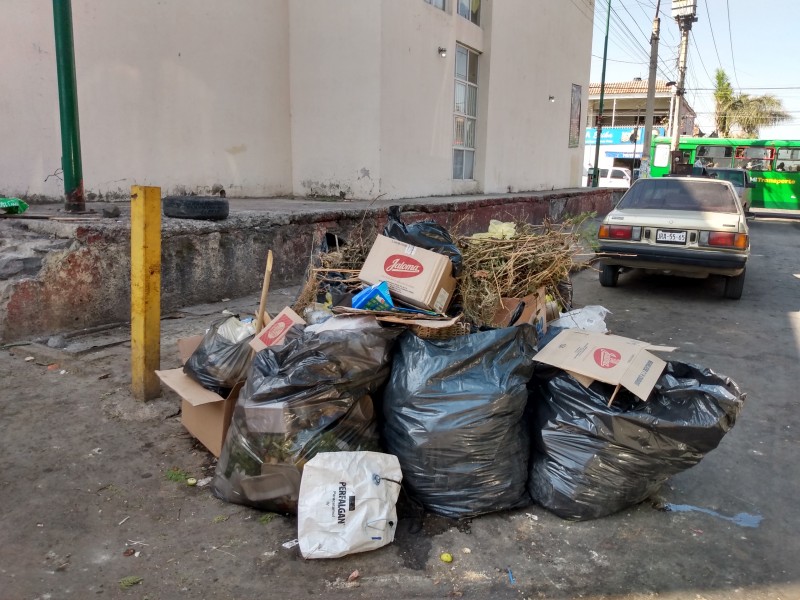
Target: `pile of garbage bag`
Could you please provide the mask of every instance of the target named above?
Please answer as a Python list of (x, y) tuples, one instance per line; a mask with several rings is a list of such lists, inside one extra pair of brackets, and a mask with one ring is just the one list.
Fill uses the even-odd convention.
[(237, 316), (229, 316), (215, 322), (204, 336), (200, 344), (184, 365), (184, 372), (205, 388), (225, 397), (237, 383), (244, 381), (253, 353), (249, 343), (256, 332), (252, 323), (241, 321)]
[[(489, 232), (464, 241), (432, 221), (405, 224), (394, 206), (383, 233), (369, 251), (355, 238), (348, 244), (336, 243), (336, 262), (323, 262), (304, 287), (304, 318), (287, 307), (257, 333), (249, 323), (232, 316), (214, 323), (184, 367), (185, 374), (219, 395), (233, 413), (212, 483), (213, 494), (226, 501), (282, 513), (297, 513), (305, 464), (320, 454), (315, 477), (324, 478), (324, 486), (305, 484), (309, 497), (304, 556), (337, 556), (390, 543), (396, 523), (394, 505), (400, 493), (426, 510), (451, 518), (468, 518), (536, 503), (566, 519), (583, 521), (611, 514), (651, 497), (668, 477), (696, 465), (733, 428), (746, 396), (731, 379), (700, 366), (662, 359), (648, 352), (675, 350), (605, 334), (607, 310), (600, 306), (572, 307), (570, 239), (566, 231), (536, 231), (531, 225), (493, 222)], [(359, 487), (386, 495), (373, 536), (365, 539), (354, 513), (363, 499), (351, 491)], [(361, 464), (359, 477), (339, 481), (324, 464), (351, 464)], [(379, 268), (374, 282), (356, 268), (356, 250)], [(546, 248), (562, 257), (546, 278), (539, 264), (550, 265)], [(387, 466), (384, 474), (368, 472), (366, 458)], [(547, 315), (551, 302), (565, 310), (558, 320)], [(322, 509), (334, 489), (336, 513)], [(326, 453), (365, 452), (378, 454), (331, 457)], [(523, 281), (519, 280), (516, 260), (526, 263)], [(374, 506), (361, 515), (371, 523)], [(508, 287), (497, 290), (503, 272)], [(237, 399), (236, 384), (246, 379)], [(217, 434), (216, 453), (225, 430)]]
[(303, 465), (318, 452), (369, 450), (380, 450), (380, 445), (372, 396), (389, 377), (392, 345), (398, 332), (380, 327), (374, 319), (354, 319), (358, 328), (336, 329), (307, 328), (300, 337), (279, 347), (263, 349), (254, 358), (244, 387), (238, 399), (213, 482), (213, 493), (222, 500), (277, 512), (296, 512), (298, 495)]
[(399, 458), (407, 491), (427, 509), (449, 517), (468, 517), (530, 504), (526, 491), (529, 440), (523, 418), (527, 401), (527, 384), (533, 370), (535, 332), (531, 325), (480, 332), (447, 340), (423, 340), (409, 332), (400, 339), (394, 359), (391, 378), (384, 394), (384, 440), (388, 451)]
[(745, 395), (732, 380), (700, 366), (670, 361), (647, 401), (643, 401), (624, 391), (608, 406), (614, 387), (596, 382), (587, 388), (563, 370), (546, 367), (539, 368), (533, 377), (531, 400), (534, 418), (531, 425), (532, 449), (529, 491), (534, 501), (563, 518), (574, 520), (592, 519), (608, 515), (643, 501), (655, 493), (667, 478), (695, 465), (709, 452), (717, 447), (723, 437), (734, 425), (743, 405)]

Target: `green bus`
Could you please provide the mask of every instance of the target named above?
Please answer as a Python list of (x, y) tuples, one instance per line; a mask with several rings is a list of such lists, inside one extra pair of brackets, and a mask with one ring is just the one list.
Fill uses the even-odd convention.
[[(693, 166), (699, 159), (706, 167), (746, 168), (754, 185), (750, 192), (750, 204), (754, 208), (800, 210), (800, 140), (776, 140), (680, 137), (679, 150), (683, 153), (682, 162)], [(670, 137), (654, 137), (651, 152), (651, 177), (661, 177), (669, 172), (670, 158)]]

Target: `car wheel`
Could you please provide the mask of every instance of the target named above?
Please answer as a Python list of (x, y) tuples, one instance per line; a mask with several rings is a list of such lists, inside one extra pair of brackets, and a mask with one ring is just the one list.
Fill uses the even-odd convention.
[(601, 264), (599, 275), (599, 280), (602, 287), (616, 287), (618, 280), (620, 267), (616, 266)]
[(727, 277), (725, 281), (724, 297), (730, 299), (740, 299), (743, 291), (745, 276), (745, 270), (738, 276)]
[(227, 199), (218, 197), (204, 196), (169, 196), (164, 198), (162, 203), (164, 216), (176, 218), (208, 220), (219, 220), (227, 218), (229, 211), (229, 204)]

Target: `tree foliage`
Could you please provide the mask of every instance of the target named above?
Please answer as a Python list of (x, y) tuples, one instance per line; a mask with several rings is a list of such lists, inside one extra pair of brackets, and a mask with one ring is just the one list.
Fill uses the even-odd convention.
[(736, 94), (733, 89), (726, 73), (720, 68), (715, 73), (715, 124), (717, 132), (720, 137), (730, 137), (732, 129), (736, 127), (741, 131), (742, 137), (757, 138), (761, 127), (774, 125), (791, 120), (791, 116), (785, 111), (781, 100), (771, 94), (756, 96), (742, 93)]

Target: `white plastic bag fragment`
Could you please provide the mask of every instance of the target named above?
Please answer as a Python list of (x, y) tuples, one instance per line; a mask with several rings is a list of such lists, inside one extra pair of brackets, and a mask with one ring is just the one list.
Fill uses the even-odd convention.
[(579, 329), (599, 333), (607, 333), (608, 330), (605, 323), (605, 316), (612, 313), (604, 307), (596, 305), (591, 305), (582, 308), (573, 310), (562, 314), (560, 318), (554, 320), (548, 323), (550, 327), (554, 326), (564, 329)]
[(318, 453), (304, 466), (298, 501), (298, 535), (300, 551), (303, 557), (308, 559), (340, 557), (349, 554), (377, 549), (393, 541), (397, 523), (396, 503), (399, 495), (402, 474), (397, 456), (369, 451)]

